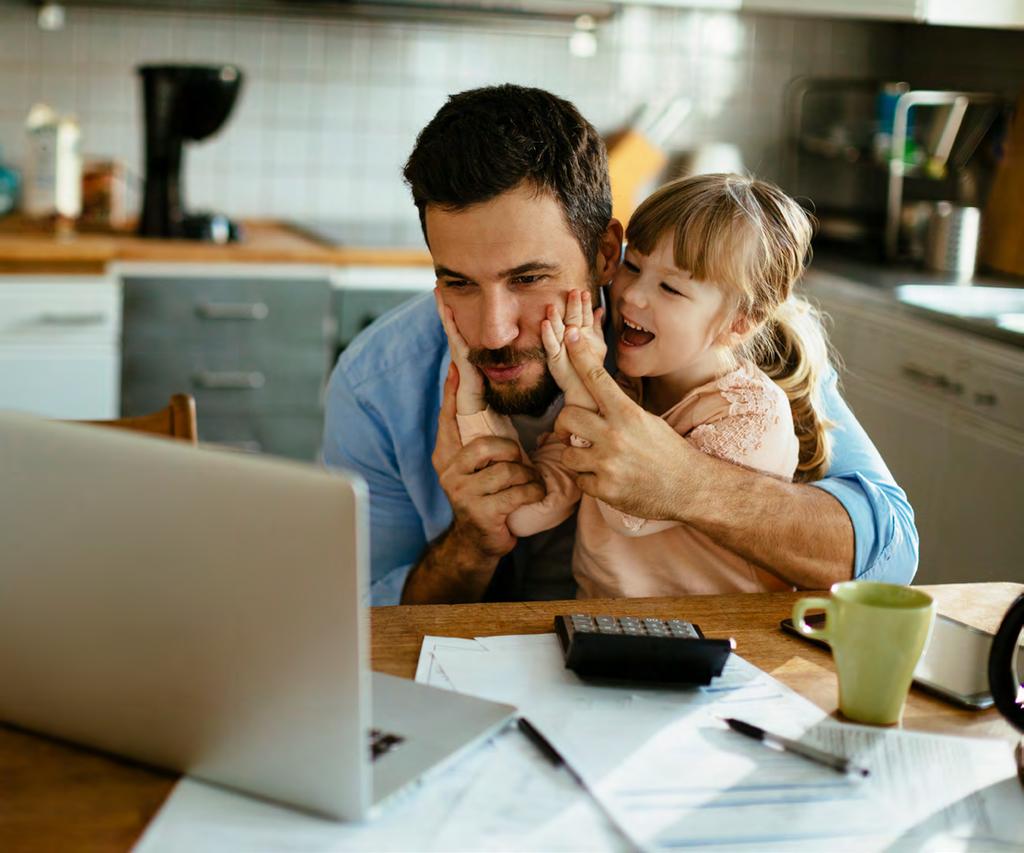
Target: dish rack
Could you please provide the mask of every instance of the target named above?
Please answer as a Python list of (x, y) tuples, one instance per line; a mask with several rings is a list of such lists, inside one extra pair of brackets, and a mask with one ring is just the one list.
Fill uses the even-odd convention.
[[(788, 84), (786, 94), (787, 153), (787, 189), (797, 196), (822, 197), (822, 230), (837, 238), (879, 244), (884, 258), (891, 260), (901, 257), (901, 222), (906, 204), (912, 201), (952, 200), (977, 205), (985, 182), (972, 160), (992, 126), (1007, 105), (998, 93), (913, 89), (904, 83), (894, 84), (875, 79), (797, 77)], [(883, 92), (891, 115), (891, 127), (880, 127), (878, 111)]]

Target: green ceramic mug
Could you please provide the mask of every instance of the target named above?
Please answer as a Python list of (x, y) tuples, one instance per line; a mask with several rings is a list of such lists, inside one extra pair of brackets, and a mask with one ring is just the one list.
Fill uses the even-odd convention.
[[(915, 668), (930, 636), (935, 617), (935, 603), (927, 593), (906, 586), (866, 581), (851, 581), (832, 585), (830, 598), (804, 598), (795, 603), (792, 614), (793, 625), (807, 637), (825, 640), (831, 646), (838, 675), (840, 711), (850, 720), (877, 725), (889, 725), (899, 722)], [(816, 629), (807, 624), (804, 618), (808, 610), (823, 610), (826, 618), (823, 628)]]

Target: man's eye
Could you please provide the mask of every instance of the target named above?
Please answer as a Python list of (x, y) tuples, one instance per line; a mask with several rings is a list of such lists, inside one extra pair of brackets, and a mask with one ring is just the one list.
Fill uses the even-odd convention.
[(469, 281), (458, 279), (448, 279), (443, 281), (443, 287), (451, 289), (461, 289), (469, 286)]
[(674, 288), (663, 282), (659, 284), (663, 290), (671, 294), (678, 296), (683, 296), (684, 294), (678, 290)]
[(548, 276), (541, 274), (537, 274), (533, 275), (525, 275), (517, 276), (512, 279), (513, 283), (518, 284), (532, 284), (547, 278)]

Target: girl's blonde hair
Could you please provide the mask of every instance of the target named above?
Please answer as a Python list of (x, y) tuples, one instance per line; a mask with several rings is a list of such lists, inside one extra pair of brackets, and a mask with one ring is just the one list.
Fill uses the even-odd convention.
[(675, 180), (663, 186), (641, 204), (630, 220), (625, 237), (641, 254), (651, 254), (662, 236), (674, 234), (674, 263), (697, 279), (723, 287), (734, 316), (745, 317), (756, 331), (742, 345), (740, 354), (751, 359), (788, 394), (800, 450), (796, 479), (805, 482), (822, 478), (828, 468), (830, 451), (829, 422), (824, 415), (820, 395), (820, 380), (828, 365), (828, 348), (817, 311), (804, 299), (793, 294), (793, 286), (801, 274), (809, 254), (812, 226), (809, 215), (792, 199), (771, 183), (731, 174), (709, 174)]

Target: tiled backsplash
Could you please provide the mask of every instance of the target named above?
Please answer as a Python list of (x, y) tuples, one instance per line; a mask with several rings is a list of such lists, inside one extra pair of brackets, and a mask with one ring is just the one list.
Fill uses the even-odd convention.
[[(185, 188), (190, 209), (215, 208), (237, 216), (387, 220), (415, 218), (399, 171), (419, 131), (451, 92), (489, 83), (512, 82), (545, 87), (573, 101), (600, 130), (609, 132), (626, 119), (644, 99), (673, 92), (691, 97), (695, 110), (671, 142), (677, 149), (719, 139), (739, 144), (748, 167), (767, 176), (776, 175), (781, 142), (783, 85), (796, 74), (851, 76), (908, 74), (904, 32), (922, 30), (881, 23), (826, 21), (717, 12), (631, 7), (597, 28), (598, 51), (591, 59), (571, 56), (568, 26), (434, 23), (346, 19), (267, 19), (245, 16), (70, 8), (64, 30), (44, 33), (35, 26), (35, 11), (26, 5), (0, 7), (0, 140), (8, 159), (20, 164), (24, 151), (23, 121), (31, 104), (40, 99), (81, 119), (85, 154), (123, 159), (134, 174), (141, 172), (141, 110), (136, 65), (164, 61), (237, 63), (247, 75), (240, 99), (224, 130), (210, 141), (189, 147)], [(922, 69), (934, 74), (940, 66), (930, 60), (927, 40), (916, 34), (913, 53)], [(964, 62), (975, 78), (1002, 65)], [(1020, 42), (1007, 39), (1002, 49), (1007, 65)]]

